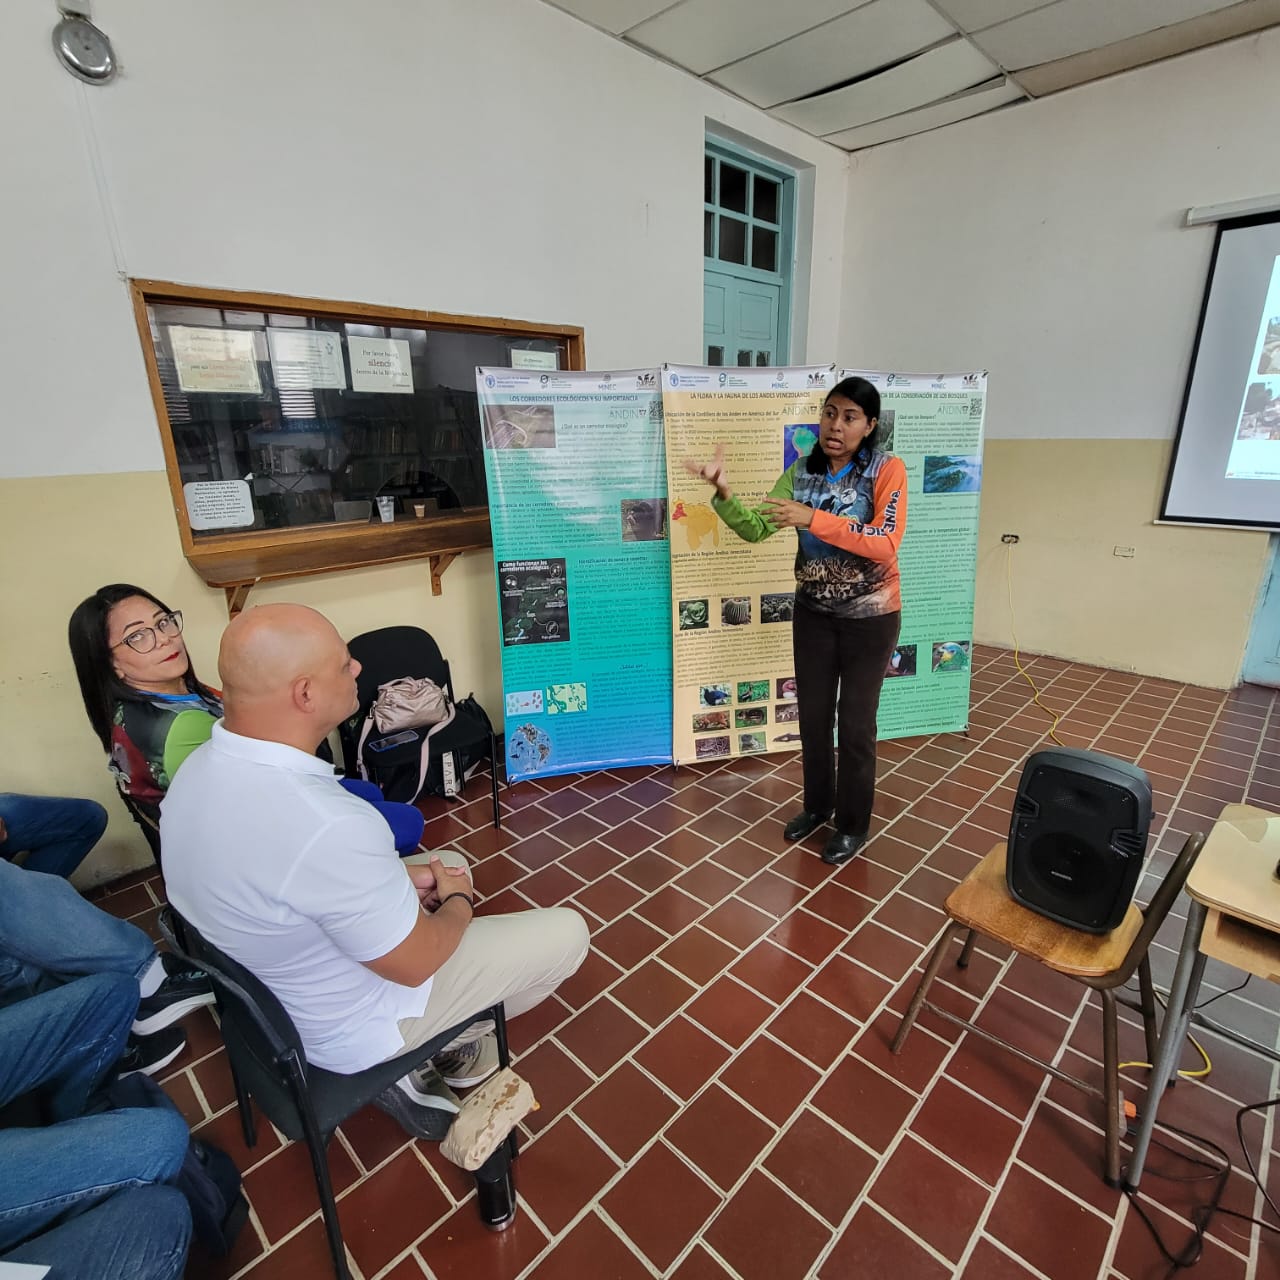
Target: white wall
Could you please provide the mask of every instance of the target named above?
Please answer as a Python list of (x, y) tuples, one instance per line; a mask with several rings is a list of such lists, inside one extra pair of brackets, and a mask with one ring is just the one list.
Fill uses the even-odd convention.
[(1215, 230), (1180, 226), (1187, 208), (1273, 192), (1280, 188), (1280, 133), (1272, 125), (1280, 73), (1280, 29), (1271, 31), (853, 156), (841, 355), (857, 365), (918, 370), (988, 367), (992, 375), (988, 431), (992, 438), (1165, 438), (1175, 431)]
[(589, 363), (598, 368), (697, 360), (701, 350), (701, 165), (706, 124), (720, 122), (815, 170), (814, 275), (797, 337), (815, 361), (835, 358), (847, 157), (534, 0), (222, 0), (97, 0), (93, 17), (115, 42), (123, 75), (108, 87), (83, 87), (55, 64), (48, 40), (55, 13), (49, 0), (7, 0), (0, 23), (9, 68), (0, 89), (6, 132), (5, 289), (0, 300), (0, 370), (16, 398), (0, 475), (68, 474), (160, 468), (162, 462), (136, 337), (116, 267), (133, 276), (585, 325)]
[(841, 354), (851, 364), (909, 371), (987, 367), (991, 375), (975, 627), (977, 640), (1010, 644), (1003, 532), (1019, 533), (1013, 564), (1019, 639), (1028, 650), (1221, 687), (1236, 682), (1266, 556), (1265, 534), (1153, 526), (1184, 387), (1213, 242), (1214, 228), (1183, 229), (1186, 208), (1269, 193), (1280, 185), (1280, 135), (1270, 124), (1280, 70), (1279, 29), (856, 155), (851, 170)]
[[(57, 65), (50, 46), (53, 0), (2, 0), (0, 118), (5, 121), (0, 188), (0, 383), (7, 393), (0, 460), (0, 597), (6, 604), (0, 691), (0, 788), (92, 795), (106, 803), (114, 821), (86, 876), (101, 879), (147, 857), (115, 797), (79, 702), (64, 637), (71, 607), (104, 581), (138, 581), (185, 610), (189, 648), (210, 679), (226, 605), (183, 561), (125, 276), (581, 325), (593, 369), (700, 360), (702, 351), (702, 155), (707, 128), (735, 135), (800, 168), (802, 197), (813, 207), (792, 355), (822, 363), (837, 358), (848, 160), (843, 154), (534, 0), (94, 0), (94, 19), (113, 39), (123, 72), (109, 87), (82, 86)], [(449, 568), (442, 597), (431, 597), (425, 562), (258, 586), (249, 601), (293, 599), (321, 608), (345, 635), (401, 621), (428, 627), (451, 658), (455, 682), (496, 710), (500, 689), (498, 626), (490, 556), (476, 551)]]

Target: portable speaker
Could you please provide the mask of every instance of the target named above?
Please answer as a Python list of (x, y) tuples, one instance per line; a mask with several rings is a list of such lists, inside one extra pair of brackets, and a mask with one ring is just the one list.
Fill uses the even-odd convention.
[(1024, 767), (1014, 805), (1007, 852), (1006, 877), (1010, 893), (1022, 906), (1063, 924), (1097, 935), (1108, 932), (1121, 922), (1133, 895), (1143, 862), (1152, 809), (1152, 790), (1146, 774), (1133, 764), (1092, 751), (1058, 747), (1033, 753)]

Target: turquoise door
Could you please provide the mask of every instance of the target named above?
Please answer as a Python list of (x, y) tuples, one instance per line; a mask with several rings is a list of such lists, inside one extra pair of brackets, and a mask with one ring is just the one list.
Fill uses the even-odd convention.
[(791, 215), (793, 176), (718, 144), (708, 144), (704, 164), (704, 358), (708, 365), (761, 367), (788, 363), (787, 322), (792, 258)]
[(1280, 534), (1271, 537), (1271, 558), (1269, 575), (1254, 617), (1243, 670), (1243, 681), (1280, 688)]

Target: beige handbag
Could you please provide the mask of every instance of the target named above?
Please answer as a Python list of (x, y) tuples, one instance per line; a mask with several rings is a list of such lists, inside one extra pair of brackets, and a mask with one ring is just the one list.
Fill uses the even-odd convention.
[(369, 773), (364, 754), (365, 744), (373, 728), (382, 734), (431, 726), (429, 732), (422, 738), (419, 781), (415, 799), (425, 783), (428, 769), (431, 737), (452, 722), (457, 711), (445, 690), (429, 678), (403, 677), (381, 685), (363, 725), (357, 749), (357, 760), (361, 777), (369, 781)]

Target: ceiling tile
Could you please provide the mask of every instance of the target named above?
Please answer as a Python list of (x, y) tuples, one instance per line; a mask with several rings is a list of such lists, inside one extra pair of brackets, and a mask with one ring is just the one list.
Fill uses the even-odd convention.
[(1063, 58), (1139, 35), (1157, 28), (1168, 26), (1232, 5), (1237, 0), (1125, 0), (1060, 0), (1056, 3), (988, 29), (978, 39), (984, 50), (1006, 68), (1015, 69)]
[(937, 0), (937, 6), (961, 28), (966, 31), (973, 31), (1005, 21), (1055, 2), (1055, 0)]
[(662, 55), (699, 74), (722, 67), (864, 5), (871, 0), (790, 0), (786, 5), (770, 0), (687, 0), (626, 32), (627, 39)]
[(1024, 69), (1019, 72), (1018, 82), (1033, 96), (1042, 96), (1070, 87), (1280, 24), (1280, 0), (1245, 0), (1224, 9), (1066, 58)]
[(673, 0), (548, 0), (552, 5), (597, 27), (615, 34), (619, 34), (671, 6)]
[(954, 28), (924, 0), (879, 0), (719, 71), (708, 78), (759, 106), (770, 107), (864, 75), (908, 56), (954, 35)]
[(1016, 101), (1025, 99), (1025, 95), (1013, 82), (1006, 79), (992, 87), (978, 89), (932, 105), (828, 136), (824, 140), (851, 151), (914, 135), (981, 114)]
[(933, 103), (999, 75), (999, 69), (963, 38), (955, 38), (952, 42), (927, 51), (896, 67), (830, 93), (777, 107), (772, 114), (812, 133), (824, 136)]

